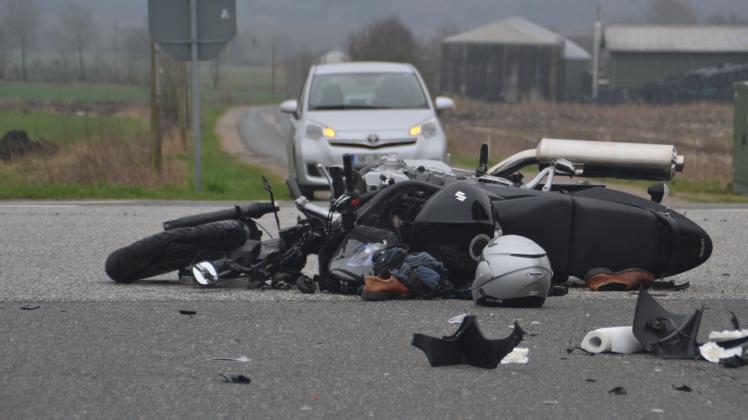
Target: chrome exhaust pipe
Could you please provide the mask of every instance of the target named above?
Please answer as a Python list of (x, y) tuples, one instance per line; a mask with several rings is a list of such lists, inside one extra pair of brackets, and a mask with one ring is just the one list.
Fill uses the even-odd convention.
[(522, 151), (513, 155), (489, 169), (489, 173), (495, 176), (504, 177), (525, 166), (536, 163), (542, 167), (557, 159), (566, 159), (572, 162), (576, 169), (582, 169), (581, 176), (592, 177), (605, 177), (670, 181), (676, 172), (683, 172), (685, 160), (683, 155), (679, 155), (674, 146), (669, 145), (558, 139), (543, 138), (536, 148)]

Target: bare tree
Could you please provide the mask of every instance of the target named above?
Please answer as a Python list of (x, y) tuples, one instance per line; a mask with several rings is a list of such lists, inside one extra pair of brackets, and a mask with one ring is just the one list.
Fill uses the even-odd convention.
[(348, 39), (349, 54), (352, 60), (377, 60), (403, 62), (408, 62), (412, 63), (416, 61), (417, 42), (413, 34), (407, 26), (394, 15), (374, 22), (358, 31), (349, 34)]
[(698, 23), (698, 18), (697, 13), (691, 4), (689, 0), (651, 0), (648, 12), (648, 19), (650, 23), (667, 25), (672, 24), (694, 24)]
[(96, 25), (89, 9), (75, 4), (71, 4), (66, 7), (60, 16), (59, 27), (61, 37), (70, 45), (75, 49), (78, 58), (79, 74), (79, 81), (87, 81), (87, 76), (84, 60), (84, 55), (86, 48), (93, 42), (96, 32)]
[(40, 20), (41, 12), (35, 0), (7, 0), (4, 16), (1, 23), (9, 39), (15, 41), (15, 45), (20, 49), (22, 70), (22, 80), (28, 80), (26, 65), (26, 58), (28, 53), (28, 49), (32, 42)]

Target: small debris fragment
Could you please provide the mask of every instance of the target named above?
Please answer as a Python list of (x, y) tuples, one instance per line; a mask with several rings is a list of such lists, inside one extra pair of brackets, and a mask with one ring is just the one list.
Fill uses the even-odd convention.
[(541, 323), (538, 321), (531, 321), (531, 325), (537, 325)]
[(730, 274), (728, 273), (722, 273), (721, 276), (724, 277), (730, 277)]
[(745, 366), (747, 363), (745, 359), (739, 356), (734, 356), (719, 360), (719, 363), (726, 368), (739, 368)]
[(595, 353), (590, 352), (578, 346), (572, 346), (574, 347), (570, 347), (566, 348), (567, 354), (571, 354), (575, 352), (580, 352), (584, 355), (589, 356), (593, 356), (596, 354)]
[(627, 395), (627, 391), (625, 390), (623, 386), (618, 386), (608, 391), (609, 394), (616, 395)]
[(243, 355), (235, 358), (227, 357), (213, 357), (208, 359), (208, 361), (221, 361), (242, 362), (249, 362), (252, 360), (246, 356)]
[(303, 411), (311, 410), (312, 408), (312, 407), (305, 405), (300, 408)]
[(512, 351), (503, 358), (500, 363), (503, 364), (509, 364), (513, 363), (518, 364), (525, 364), (528, 362), (528, 358), (529, 348), (521, 348), (515, 347)]
[(732, 325), (735, 330), (740, 330), (740, 324), (738, 319), (734, 312), (731, 311), (727, 311), (731, 314), (731, 318), (730, 320)]
[(654, 413), (663, 414), (665, 411), (663, 409), (657, 408), (653, 408), (655, 409), (651, 409), (650, 412)]
[(22, 310), (35, 310), (40, 308), (40, 305), (24, 305), (19, 308)]
[(687, 392), (692, 392), (692, 388), (691, 388), (687, 385), (683, 384), (685, 385), (679, 386), (672, 385), (673, 389), (678, 391)]
[(558, 404), (558, 401), (556, 400), (546, 400), (542, 401), (542, 404), (547, 405), (553, 405)]
[(194, 315), (198, 312), (194, 310), (179, 310), (179, 313), (183, 315)]
[(320, 400), (320, 396), (319, 395), (315, 395), (311, 398), (315, 401), (319, 401)]
[(224, 381), (228, 383), (247, 384), (251, 384), (251, 379), (248, 377), (241, 374), (233, 373), (221, 373), (220, 375), (224, 380)]
[(450, 324), (461, 324), (467, 314), (463, 313), (449, 319), (448, 322)]
[(596, 382), (596, 379), (592, 378), (589, 378), (585, 379), (585, 382), (588, 382), (592, 383)]

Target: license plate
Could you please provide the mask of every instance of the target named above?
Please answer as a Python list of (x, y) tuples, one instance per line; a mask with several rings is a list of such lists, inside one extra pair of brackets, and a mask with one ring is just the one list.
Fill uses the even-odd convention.
[(358, 166), (365, 166), (372, 165), (378, 163), (382, 156), (378, 154), (359, 154), (357, 155), (353, 155), (352, 164)]

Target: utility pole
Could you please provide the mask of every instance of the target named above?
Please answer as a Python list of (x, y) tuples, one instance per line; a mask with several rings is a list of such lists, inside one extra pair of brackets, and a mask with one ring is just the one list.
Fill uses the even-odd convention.
[(271, 100), (275, 101), (275, 46), (275, 42), (271, 43)]
[(599, 79), (600, 46), (602, 33), (601, 14), (601, 8), (599, 3), (597, 4), (596, 19), (594, 24), (593, 47), (593, 59), (592, 82), (592, 96), (595, 101), (598, 97)]
[(151, 140), (151, 155), (152, 167), (160, 177), (161, 171), (161, 165), (162, 161), (161, 154), (162, 149), (161, 144), (160, 113), (160, 87), (159, 78), (158, 47), (155, 42), (151, 41), (151, 52), (150, 103), (150, 108), (151, 118), (150, 122)]

